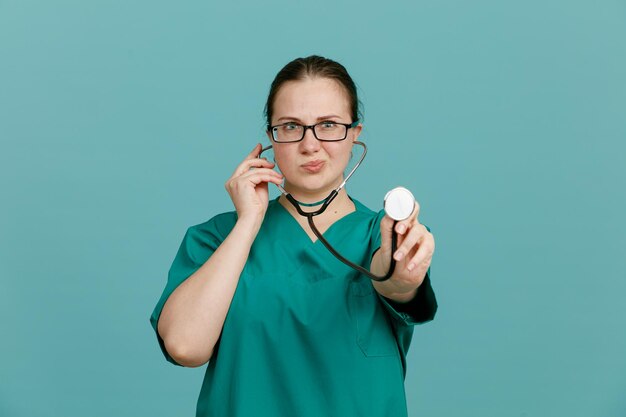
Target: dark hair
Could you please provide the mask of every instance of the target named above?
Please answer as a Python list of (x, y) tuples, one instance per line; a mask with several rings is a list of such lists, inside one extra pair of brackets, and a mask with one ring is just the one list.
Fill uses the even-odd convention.
[(285, 65), (277, 74), (271, 85), (264, 111), (267, 123), (267, 128), (269, 129), (273, 112), (273, 106), (275, 97), (281, 86), (288, 81), (295, 81), (302, 80), (308, 77), (316, 77), (333, 79), (341, 84), (349, 97), (352, 122), (359, 121), (361, 114), (356, 86), (354, 82), (344, 66), (337, 62), (317, 55), (312, 55), (305, 58), (297, 58)]

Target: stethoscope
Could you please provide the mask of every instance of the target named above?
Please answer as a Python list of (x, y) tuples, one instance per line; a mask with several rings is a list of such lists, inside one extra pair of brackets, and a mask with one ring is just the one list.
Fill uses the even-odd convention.
[[(373, 274), (361, 266), (350, 261), (337, 252), (323, 236), (316, 227), (312, 218), (323, 213), (345, 185), (349, 179), (360, 165), (367, 153), (367, 147), (363, 142), (357, 141), (352, 142), (363, 147), (363, 152), (356, 164), (351, 170), (340, 185), (335, 189), (322, 201), (308, 204), (299, 202), (284, 189), (282, 185), (276, 184), (278, 189), (295, 208), (299, 214), (307, 218), (309, 224), (313, 232), (328, 250), (339, 260), (348, 266), (376, 281), (384, 281), (390, 278), (395, 270), (396, 262), (393, 256), (397, 248), (397, 234), (395, 230), (396, 223), (409, 217), (415, 208), (415, 201), (414, 197), (410, 191), (403, 187), (397, 187), (388, 192), (384, 198), (384, 209), (387, 215), (395, 221), (392, 230), (392, 240), (391, 251), (392, 255), (388, 272), (382, 277)], [(301, 206), (316, 206), (322, 203), (321, 207), (315, 211), (307, 212), (303, 211)], [(258, 159), (266, 151), (272, 148), (272, 144), (263, 148), (259, 154)]]

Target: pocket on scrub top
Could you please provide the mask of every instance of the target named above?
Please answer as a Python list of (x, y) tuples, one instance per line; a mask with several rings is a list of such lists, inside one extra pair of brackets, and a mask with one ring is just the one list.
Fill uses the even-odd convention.
[(374, 288), (373, 288), (370, 281), (359, 280), (351, 282), (350, 286), (349, 309), (352, 317), (356, 324), (356, 342), (364, 354), (369, 357), (389, 356), (398, 354), (397, 342), (386, 312), (380, 302)]

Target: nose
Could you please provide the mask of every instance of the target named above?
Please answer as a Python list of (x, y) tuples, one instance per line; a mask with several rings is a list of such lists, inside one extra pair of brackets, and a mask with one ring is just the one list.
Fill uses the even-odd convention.
[(308, 153), (318, 151), (321, 145), (319, 140), (315, 136), (312, 127), (308, 127), (305, 131), (304, 137), (300, 143), (303, 152)]

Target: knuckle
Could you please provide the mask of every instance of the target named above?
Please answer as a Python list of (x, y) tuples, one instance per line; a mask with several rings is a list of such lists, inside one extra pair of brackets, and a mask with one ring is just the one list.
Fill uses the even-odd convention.
[(410, 230), (410, 235), (416, 240), (420, 240), (423, 234), (422, 234), (421, 230), (417, 227), (412, 227)]

